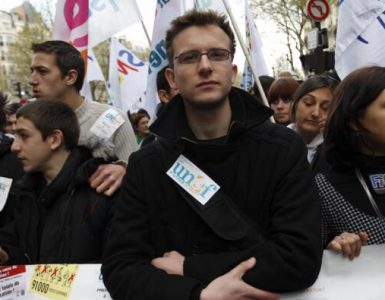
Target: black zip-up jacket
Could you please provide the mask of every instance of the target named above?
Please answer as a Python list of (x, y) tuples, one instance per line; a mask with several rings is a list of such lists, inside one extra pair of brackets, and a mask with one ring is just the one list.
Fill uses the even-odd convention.
[(16, 219), (2, 228), (0, 232), (0, 244), (7, 252), (11, 259), (6, 264), (68, 263), (96, 263), (100, 262), (106, 239), (108, 235), (109, 225), (113, 211), (113, 206), (116, 201), (94, 191), (89, 185), (88, 179), (96, 168), (102, 161), (98, 159), (89, 159), (89, 151), (85, 149), (75, 148), (71, 153), (60, 172), (50, 184), (45, 186), (41, 173), (27, 173), (12, 188), (10, 194), (11, 200), (17, 202), (17, 212)]
[[(209, 142), (197, 141), (188, 125), (181, 96), (176, 96), (167, 106), (159, 118), (152, 126), (151, 130), (160, 137), (160, 143), (153, 142), (131, 156), (128, 165), (129, 171), (124, 179), (121, 195), (112, 227), (113, 238), (109, 241), (103, 261), (102, 271), (105, 284), (114, 299), (131, 299), (182, 300), (199, 299), (200, 291), (211, 281), (229, 271), (241, 262), (251, 257), (256, 257), (256, 266), (245, 274), (243, 280), (254, 287), (280, 293), (303, 289), (309, 286), (316, 280), (320, 268), (322, 255), (320, 205), (310, 167), (306, 157), (306, 149), (300, 137), (289, 129), (268, 122), (271, 111), (242, 90), (233, 88), (229, 96), (232, 113), (232, 121), (227, 137)], [(230, 198), (231, 204), (254, 232), (252, 236), (245, 234), (241, 238), (232, 240), (220, 237), (212, 227), (186, 202), (185, 195), (165, 173), (181, 153), (189, 159), (221, 186), (220, 190)], [(185, 256), (184, 276), (173, 276), (150, 265), (151, 259), (158, 257), (171, 250), (176, 250)], [(214, 209), (211, 216), (219, 220), (219, 227), (226, 228), (229, 222), (225, 215), (221, 218)]]

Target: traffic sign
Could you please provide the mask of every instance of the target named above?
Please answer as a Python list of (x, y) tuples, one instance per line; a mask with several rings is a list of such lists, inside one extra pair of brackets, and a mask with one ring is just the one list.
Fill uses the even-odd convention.
[(325, 20), (328, 16), (330, 11), (330, 7), (328, 1), (326, 0), (309, 0), (306, 6), (306, 10), (308, 15), (313, 21), (318, 22)]

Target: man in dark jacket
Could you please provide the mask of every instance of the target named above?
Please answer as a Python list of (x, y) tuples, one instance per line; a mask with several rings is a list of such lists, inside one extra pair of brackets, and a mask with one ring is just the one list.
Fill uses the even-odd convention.
[(180, 300), (205, 299), (275, 299), (278, 293), (300, 290), (310, 286), (317, 278), (321, 263), (322, 249), (320, 233), (320, 206), (310, 168), (307, 162), (305, 146), (299, 137), (286, 128), (270, 123), (271, 110), (263, 106), (247, 93), (232, 87), (238, 68), (232, 64), (235, 48), (234, 36), (226, 19), (211, 11), (192, 11), (173, 21), (166, 35), (166, 45), (170, 66), (166, 73), (170, 85), (181, 93), (172, 99), (151, 129), (160, 139), (132, 155), (129, 161), (130, 173), (137, 176), (125, 176), (120, 200), (112, 226), (112, 236), (103, 259), (102, 271), (105, 284), (114, 299), (176, 299)]
[[(11, 152), (11, 147), (13, 139), (6, 135), (5, 131), (3, 129), (6, 123), (6, 115), (4, 111), (4, 107), (6, 103), (7, 98), (0, 91), (0, 185), (4, 184), (4, 182), (11, 182), (15, 180), (20, 178), (23, 174), (22, 167), (15, 154)], [(5, 202), (6, 199), (2, 199), (2, 193), (6, 194), (4, 190), (0, 192), (0, 227), (1, 227), (8, 222), (13, 219), (13, 203)]]
[(17, 111), (16, 137), (11, 148), (17, 155), (21, 162), (26, 173), (12, 188), (9, 198), (17, 205), (17, 214), (15, 220), (3, 227), (0, 231), (0, 262), (4, 264), (69, 263), (85, 263), (100, 262), (105, 242), (108, 232), (108, 225), (111, 218), (112, 206), (115, 201), (93, 190), (89, 185), (88, 181), (89, 175), (98, 167), (98, 161), (91, 158), (88, 150), (76, 147), (79, 136), (79, 125), (75, 114), (70, 107), (56, 99), (49, 98), (43, 99), (26, 105)]

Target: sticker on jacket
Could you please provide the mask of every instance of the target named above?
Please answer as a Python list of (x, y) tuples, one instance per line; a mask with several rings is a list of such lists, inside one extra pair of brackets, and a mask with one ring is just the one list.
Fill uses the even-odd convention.
[(6, 203), (11, 186), (12, 182), (12, 179), (4, 177), (0, 177), (0, 211), (2, 211)]
[(215, 182), (206, 174), (195, 165), (192, 162), (182, 155), (181, 154), (168, 171), (167, 170), (167, 175), (171, 178), (180, 186), (200, 203), (204, 206), (211, 198), (221, 187)]
[(91, 132), (97, 136), (102, 139), (109, 139), (114, 133), (125, 121), (125, 120), (118, 110), (113, 109), (115, 108), (110, 108), (101, 115), (93, 125), (90, 130)]
[(385, 174), (373, 174), (369, 176), (372, 188), (376, 193), (377, 194), (384, 194), (385, 192)]

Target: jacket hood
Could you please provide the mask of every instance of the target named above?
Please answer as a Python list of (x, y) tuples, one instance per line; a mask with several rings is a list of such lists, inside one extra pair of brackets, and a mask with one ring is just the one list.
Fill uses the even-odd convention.
[[(258, 102), (259, 101), (248, 93), (238, 88), (233, 87), (230, 92), (229, 96), (232, 115), (232, 120), (227, 139), (233, 138), (247, 130), (267, 120), (273, 113), (271, 109)], [(166, 106), (158, 118), (150, 127), (150, 131), (156, 135), (168, 139), (174, 139), (183, 138), (195, 141), (197, 140), (190, 128), (188, 123), (186, 117), (183, 99), (181, 95), (176, 95)]]

